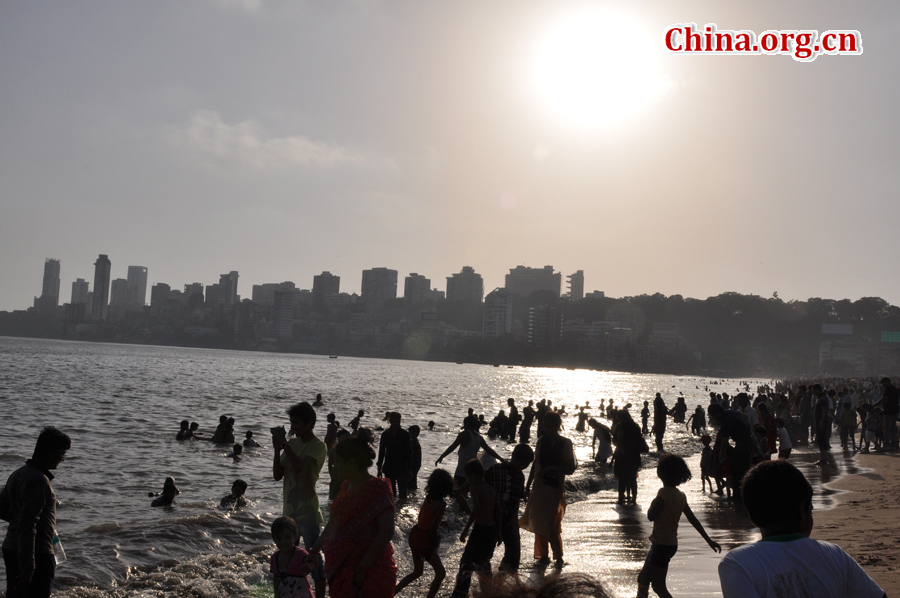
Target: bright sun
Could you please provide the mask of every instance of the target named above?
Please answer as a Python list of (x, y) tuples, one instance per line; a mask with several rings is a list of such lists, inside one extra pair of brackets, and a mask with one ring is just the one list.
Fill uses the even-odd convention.
[(540, 101), (558, 118), (567, 124), (582, 129), (608, 128), (630, 121), (667, 88), (657, 61), (660, 43), (635, 20), (617, 11), (594, 8), (568, 15), (557, 23), (538, 45), (533, 81)]

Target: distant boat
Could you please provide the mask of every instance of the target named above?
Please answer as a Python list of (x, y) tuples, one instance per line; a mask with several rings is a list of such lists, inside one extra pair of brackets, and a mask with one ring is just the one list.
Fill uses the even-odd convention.
[(337, 359), (338, 357), (338, 355), (329, 355), (329, 358), (332, 359)]
[(499, 364), (493, 364), (493, 367), (500, 367)]
[(465, 362), (460, 361), (458, 362), (456, 362), (456, 364), (461, 365)]

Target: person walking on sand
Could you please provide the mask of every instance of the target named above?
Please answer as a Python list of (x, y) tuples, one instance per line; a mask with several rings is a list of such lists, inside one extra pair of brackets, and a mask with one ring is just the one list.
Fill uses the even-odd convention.
[(66, 434), (53, 427), (45, 427), (40, 434), (30, 460), (11, 474), (0, 494), (0, 514), (9, 524), (2, 546), (3, 557), (6, 569), (8, 597), (45, 598), (49, 596), (56, 569), (54, 546), (57, 500), (51, 483), (54, 478), (52, 473), (65, 459), (66, 452), (71, 448), (71, 440)]
[(559, 435), (561, 419), (558, 413), (549, 412), (544, 415), (543, 426), (544, 433), (538, 441), (535, 452), (535, 462), (530, 472), (526, 487), (527, 504), (519, 524), (522, 528), (535, 534), (534, 549), (534, 557), (542, 564), (550, 563), (549, 543), (557, 568), (564, 566), (561, 532), (561, 522), (566, 509), (565, 486), (565, 476), (573, 474), (577, 466), (572, 441)]

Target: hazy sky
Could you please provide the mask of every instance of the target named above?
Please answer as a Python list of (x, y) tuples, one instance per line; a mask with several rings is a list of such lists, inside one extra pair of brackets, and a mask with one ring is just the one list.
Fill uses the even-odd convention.
[[(252, 284), (289, 280), (311, 289), (313, 275), (326, 269), (340, 276), (342, 291), (359, 292), (362, 269), (385, 266), (401, 274), (422, 273), (443, 291), (446, 277), (469, 264), (484, 276), (486, 292), (504, 283), (503, 275), (516, 265), (585, 271), (585, 288), (619, 296), (658, 292), (701, 298), (729, 291), (792, 299), (880, 297), (900, 305), (898, 269), (900, 154), (900, 44), (900, 2), (573, 1), (182, 0), (145, 2), (27, 1), (0, 3), (0, 310), (25, 309), (40, 292), (44, 258), (61, 258), (61, 303), (70, 299), (71, 282), (78, 277), (93, 281), (93, 263), (101, 252), (110, 255), (113, 278), (125, 277), (128, 264), (149, 267), (149, 282), (212, 284), (223, 272), (240, 271), (239, 294), (249, 298)], [(716, 23), (720, 29), (860, 30), (864, 51), (862, 56), (822, 56), (809, 64), (786, 56), (695, 56), (666, 54), (662, 36), (671, 23)]]

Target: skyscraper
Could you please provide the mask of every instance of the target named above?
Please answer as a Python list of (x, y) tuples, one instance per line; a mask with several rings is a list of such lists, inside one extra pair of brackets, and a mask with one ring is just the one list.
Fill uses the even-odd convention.
[(396, 298), (397, 292), (398, 271), (381, 267), (362, 271), (361, 300), (366, 303), (368, 311), (380, 309), (383, 307), (386, 300)]
[(567, 276), (567, 283), (569, 287), (569, 296), (572, 301), (578, 301), (584, 298), (584, 274), (582, 269), (572, 274)]
[(324, 309), (326, 302), (326, 297), (340, 294), (340, 277), (333, 275), (328, 271), (324, 271), (319, 275), (314, 275), (313, 290), (312, 288), (313, 305), (315, 309)]
[(232, 271), (227, 274), (220, 275), (219, 288), (219, 302), (227, 304), (235, 304), (239, 303), (239, 297), (237, 293), (238, 285), (238, 279), (239, 275), (237, 271)]
[(146, 302), (146, 297), (148, 269), (142, 266), (128, 266), (126, 300), (128, 306), (143, 307)]
[(40, 315), (47, 317), (53, 317), (56, 313), (59, 302), (60, 272), (60, 261), (55, 259), (47, 258), (45, 261), (42, 286), (42, 292), (38, 303)]
[(111, 262), (106, 254), (100, 254), (95, 264), (95, 271), (93, 289), (93, 299), (91, 309), (91, 315), (94, 320), (106, 320), (108, 313), (108, 305), (110, 285), (111, 266)]
[(412, 273), (405, 278), (404, 293), (404, 302), (409, 306), (420, 304), (429, 298), (431, 280), (421, 275), (416, 273)]
[(81, 278), (79, 278), (72, 283), (72, 291), (70, 303), (73, 305), (82, 304), (88, 304), (89, 287), (89, 283)]
[(484, 288), (482, 276), (476, 273), (472, 267), (468, 266), (464, 266), (460, 272), (447, 277), (446, 292), (446, 299), (449, 301), (472, 301), (481, 303), (484, 295)]
[(506, 275), (506, 290), (511, 294), (526, 298), (536, 291), (543, 290), (550, 290), (559, 298), (561, 290), (561, 273), (554, 273), (552, 265), (541, 268), (533, 268), (518, 266)]
[(498, 288), (487, 295), (484, 302), (483, 321), (483, 338), (487, 340), (492, 340), (504, 335), (512, 332), (512, 300), (510, 294), (504, 289)]
[(127, 306), (128, 283), (127, 279), (118, 278), (111, 281), (109, 306), (122, 307)]

